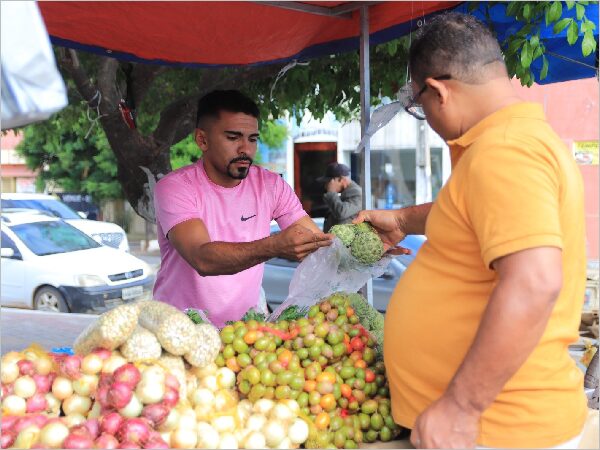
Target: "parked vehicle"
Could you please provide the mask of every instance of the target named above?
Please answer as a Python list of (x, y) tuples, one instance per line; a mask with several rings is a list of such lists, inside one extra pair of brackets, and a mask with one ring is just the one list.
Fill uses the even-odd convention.
[[(426, 239), (420, 235), (410, 235), (402, 242), (402, 246), (412, 250), (412, 254), (398, 256), (394, 258), (382, 276), (373, 280), (373, 304), (380, 312), (385, 312), (394, 289), (400, 277), (414, 259), (417, 252)], [(282, 303), (288, 296), (290, 282), (299, 263), (282, 258), (273, 258), (266, 262), (262, 284), (268, 304), (273, 309)], [(271, 234), (279, 232), (279, 226), (275, 223), (271, 225)], [(313, 220), (322, 230), (322, 217)]]
[(100, 243), (117, 249), (129, 252), (129, 245), (126, 233), (121, 227), (113, 223), (94, 220), (88, 220), (84, 218), (56, 197), (44, 194), (38, 194), (2, 193), (0, 199), (0, 205), (2, 210), (10, 208), (21, 208), (34, 209), (47, 212), (61, 219), (90, 236)]
[(146, 263), (130, 254), (102, 245), (67, 222), (43, 212), (28, 210), (4, 210), (0, 221), (1, 263), (0, 305), (59, 312), (86, 312), (99, 313), (122, 303), (151, 297), (154, 276)]

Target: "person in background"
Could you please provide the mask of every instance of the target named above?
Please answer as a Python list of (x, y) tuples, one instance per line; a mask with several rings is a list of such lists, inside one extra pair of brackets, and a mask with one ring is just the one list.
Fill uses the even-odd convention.
[[(253, 159), (257, 151), (259, 110), (255, 103), (237, 90), (212, 91), (199, 100), (195, 138), (203, 157), (195, 163), (170, 173), (158, 181), (154, 193), (154, 197), (161, 262), (154, 290), (154, 298), (181, 308), (196, 308), (205, 311), (212, 322), (220, 327), (228, 320), (239, 320), (250, 307), (257, 307), (265, 261), (275, 256), (298, 261), (319, 248), (331, 244), (331, 236), (322, 233), (302, 208), (297, 197), (289, 185), (277, 174), (253, 165)], [(276, 220), (283, 232), (270, 236), (270, 222)]]
[(326, 191), (323, 198), (329, 212), (324, 222), (323, 230), (327, 232), (334, 225), (350, 223), (355, 218), (362, 207), (362, 188), (350, 178), (350, 169), (346, 165), (334, 162), (329, 164), (326, 169), (324, 176), (318, 178), (317, 182), (323, 185)]
[(411, 46), (409, 56), (412, 96), (405, 106), (408, 113), (427, 122), (449, 145), (454, 170), (434, 203), (389, 211), (362, 211), (354, 222), (371, 221), (392, 253), (402, 251), (394, 247), (408, 234), (426, 234), (427, 240), (396, 286), (386, 313), (384, 359), (391, 392), (393, 417), (398, 424), (412, 429), (411, 441), (417, 448), (470, 448), (476, 446), (507, 448), (577, 448), (587, 415), (582, 372), (568, 353), (569, 344), (577, 341), (585, 288), (586, 270), (583, 181), (573, 156), (547, 122), (541, 105), (522, 102), (512, 87), (498, 43), (487, 27), (472, 16), (449, 12), (426, 23)]

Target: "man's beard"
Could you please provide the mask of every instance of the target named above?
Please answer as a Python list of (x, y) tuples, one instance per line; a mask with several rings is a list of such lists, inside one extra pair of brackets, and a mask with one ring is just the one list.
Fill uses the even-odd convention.
[[(227, 172), (228, 176), (234, 179), (241, 180), (246, 178), (249, 173), (250, 168), (254, 160), (246, 156), (242, 156), (232, 159), (227, 166)], [(234, 163), (239, 162), (245, 162), (243, 161), (249, 162), (249, 166), (241, 166), (237, 168), (232, 167)]]

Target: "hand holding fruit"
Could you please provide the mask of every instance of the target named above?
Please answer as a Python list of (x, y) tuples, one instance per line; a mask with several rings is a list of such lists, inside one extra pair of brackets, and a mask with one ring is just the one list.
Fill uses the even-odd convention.
[(400, 218), (399, 211), (395, 210), (364, 210), (359, 212), (358, 216), (353, 221), (354, 225), (365, 222), (370, 222), (379, 235), (384, 245), (385, 252), (394, 255), (410, 254), (411, 250), (396, 245), (407, 236)]
[(302, 261), (307, 256), (321, 247), (328, 246), (332, 244), (332, 236), (324, 233), (314, 233), (310, 230), (300, 225), (292, 225), (273, 237), (276, 241), (277, 253), (279, 256), (290, 260)]

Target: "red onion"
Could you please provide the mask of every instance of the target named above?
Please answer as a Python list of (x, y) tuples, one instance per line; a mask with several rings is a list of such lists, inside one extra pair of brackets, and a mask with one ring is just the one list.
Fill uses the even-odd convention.
[(148, 419), (153, 426), (157, 426), (163, 423), (166, 419), (169, 413), (171, 408), (161, 402), (156, 404), (147, 405), (143, 408), (141, 416)]
[(26, 413), (33, 413), (38, 412), (45, 411), (48, 405), (44, 394), (38, 392), (33, 396), (26, 400)]
[(165, 384), (166, 386), (175, 390), (179, 391), (180, 385), (179, 380), (172, 374), (168, 373), (165, 378)]
[(45, 393), (49, 392), (52, 384), (49, 375), (45, 375), (34, 374), (32, 377), (35, 383), (37, 388), (36, 391), (38, 393)]
[(3, 450), (12, 446), (16, 438), (16, 432), (7, 430), (3, 430), (0, 436), (0, 446)]
[(23, 375), (27, 375), (32, 376), (36, 373), (35, 370), (35, 365), (32, 361), (28, 360), (24, 359), (17, 362), (17, 366), (19, 367), (20, 374)]
[(88, 436), (82, 434), (72, 433), (67, 437), (63, 443), (62, 448), (67, 449), (89, 449), (93, 448), (94, 443), (92, 439)]
[(98, 387), (101, 387), (106, 386), (110, 387), (113, 383), (114, 382), (112, 374), (105, 373), (101, 373), (99, 379), (98, 383)]
[(141, 377), (140, 371), (138, 369), (135, 365), (131, 363), (127, 363), (116, 370), (113, 375), (114, 381), (123, 383), (127, 385), (133, 390), (139, 381), (140, 381)]
[(127, 441), (121, 443), (118, 448), (121, 449), (140, 449), (141, 447), (135, 443)]
[(81, 424), (71, 427), (70, 430), (69, 434), (74, 434), (92, 439), (94, 439), (90, 432), (85, 426), (82, 422)]
[(2, 432), (4, 432), (15, 427), (16, 423), (20, 420), (21, 416), (9, 415), (2, 415), (2, 417), (0, 423), (0, 428)]
[(121, 425), (117, 434), (118, 439), (122, 442), (133, 442), (139, 444), (144, 444), (148, 439), (150, 432), (150, 427), (146, 420), (138, 418), (134, 418), (128, 419)]
[(108, 392), (108, 403), (112, 406), (117, 409), (121, 409), (125, 407), (131, 400), (133, 393), (132, 388), (126, 384), (121, 382), (115, 382), (110, 388)]
[(1, 394), (2, 398), (5, 398), (7, 396), (12, 394), (12, 385), (8, 385), (2, 384), (1, 387)]
[(168, 449), (170, 448), (169, 444), (164, 441), (160, 435), (158, 435), (158, 436), (147, 439), (149, 440), (144, 444), (143, 448), (146, 449)]
[(48, 421), (48, 417), (44, 415), (40, 414), (35, 414), (37, 415), (32, 415), (22, 416), (14, 426), (14, 432), (19, 433), (24, 429), (30, 426), (34, 426), (38, 428), (42, 428), (46, 423)]
[(116, 449), (119, 447), (119, 443), (117, 439), (113, 436), (107, 433), (102, 433), (96, 440), (94, 444), (94, 448), (103, 449)]
[(92, 353), (96, 354), (103, 360), (105, 360), (109, 358), (112, 354), (112, 353), (110, 350), (102, 348), (97, 348), (93, 350)]
[(92, 439), (96, 439), (99, 436), (100, 432), (100, 424), (98, 419), (89, 419), (84, 422), (84, 425), (89, 432)]
[(121, 415), (115, 412), (107, 414), (103, 416), (100, 422), (100, 430), (105, 433), (112, 435), (116, 435), (117, 432), (123, 423), (124, 419)]
[(96, 392), (95, 399), (99, 402), (102, 407), (110, 407), (110, 403), (109, 400), (108, 395), (110, 388), (109, 386), (103, 386), (98, 388)]
[(170, 408), (174, 407), (177, 403), (179, 399), (179, 391), (171, 388), (167, 388), (164, 396), (162, 402), (164, 404)]
[(80, 369), (81, 365), (81, 357), (78, 355), (70, 355), (65, 358), (60, 362), (59, 366), (62, 373), (67, 377), (71, 379), (76, 379), (80, 377), (81, 373)]

